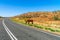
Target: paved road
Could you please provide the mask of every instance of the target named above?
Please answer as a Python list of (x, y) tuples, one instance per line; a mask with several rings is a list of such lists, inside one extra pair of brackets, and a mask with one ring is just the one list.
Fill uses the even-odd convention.
[(15, 23), (10, 20), (6, 18), (4, 20), (0, 20), (0, 40), (60, 40), (60, 37), (59, 37), (52, 35), (47, 34), (43, 32), (42, 32), (40, 31), (42, 30), (38, 31), (35, 29), (24, 26), (20, 24), (20, 25)]
[(2, 23), (2, 20), (0, 20), (0, 40), (11, 40), (9, 36), (5, 30)]

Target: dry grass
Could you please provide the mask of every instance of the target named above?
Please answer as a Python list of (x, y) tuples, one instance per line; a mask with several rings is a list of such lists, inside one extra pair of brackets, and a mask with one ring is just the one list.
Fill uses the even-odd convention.
[[(32, 24), (28, 24), (31, 26), (35, 26), (35, 27), (40, 28), (44, 29), (43, 28), (47, 30), (55, 31), (59, 32), (60, 30), (60, 21), (49, 21), (41, 22), (37, 22), (35, 21), (33, 25)], [(15, 21), (19, 23), (25, 23), (25, 21), (23, 20), (18, 20), (20, 19), (16, 20), (18, 19), (12, 19)], [(34, 25), (34, 24), (35, 24), (36, 25)], [(42, 26), (43, 27), (41, 27), (41, 26)]]

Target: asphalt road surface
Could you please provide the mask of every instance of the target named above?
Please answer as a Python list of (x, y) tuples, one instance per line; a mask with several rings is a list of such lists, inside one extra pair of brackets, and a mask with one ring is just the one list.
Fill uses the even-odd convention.
[(56, 36), (52, 34), (51, 36), (51, 32), (49, 35), (49, 33), (41, 32), (41, 30), (39, 31), (33, 28), (27, 27), (23, 25), (19, 24), (13, 22), (7, 18), (2, 19), (4, 20), (0, 20), (0, 40), (60, 40), (60, 36)]

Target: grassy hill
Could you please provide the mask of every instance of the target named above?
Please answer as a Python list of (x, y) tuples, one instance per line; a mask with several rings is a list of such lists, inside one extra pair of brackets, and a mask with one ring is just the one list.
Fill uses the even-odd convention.
[(14, 16), (17, 17), (20, 19), (26, 19), (24, 18), (28, 19), (32, 19), (36, 21), (55, 21), (60, 20), (60, 11), (55, 12), (57, 11), (53, 12), (30, 12), (23, 14), (22, 14), (18, 16)]

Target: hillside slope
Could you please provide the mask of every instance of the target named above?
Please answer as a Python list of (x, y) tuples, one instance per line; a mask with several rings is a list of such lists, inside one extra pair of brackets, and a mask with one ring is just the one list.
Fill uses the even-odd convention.
[(32, 19), (36, 21), (55, 21), (60, 20), (60, 11), (56, 12), (31, 12), (23, 14), (16, 16), (14, 17), (17, 17), (21, 19), (22, 17), (22, 19), (27, 18), (28, 19)]

